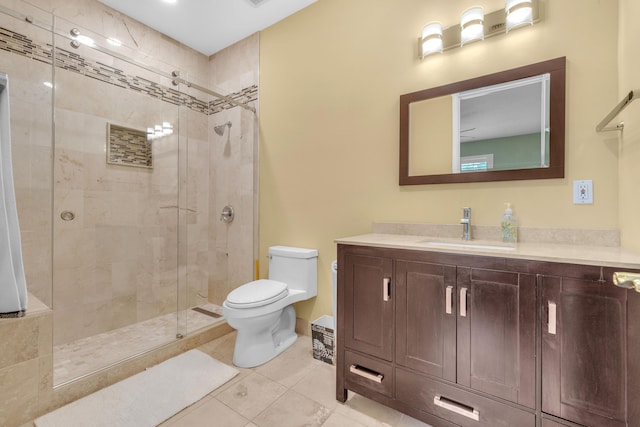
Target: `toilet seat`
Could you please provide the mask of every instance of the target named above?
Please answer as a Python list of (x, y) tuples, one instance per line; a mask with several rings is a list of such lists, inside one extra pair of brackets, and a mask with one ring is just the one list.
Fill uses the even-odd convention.
[(240, 309), (245, 308), (251, 308), (258, 307), (270, 304), (283, 298), (288, 295), (288, 288), (286, 283), (273, 280), (261, 279), (243, 285), (229, 293), (225, 302), (228, 307)]

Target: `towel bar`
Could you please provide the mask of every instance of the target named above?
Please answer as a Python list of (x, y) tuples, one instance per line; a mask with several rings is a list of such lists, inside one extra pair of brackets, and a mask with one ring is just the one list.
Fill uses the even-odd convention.
[(630, 91), (599, 124), (595, 127), (597, 132), (624, 130), (624, 123), (620, 123), (614, 126), (604, 127), (612, 120), (634, 100), (640, 97), (640, 93), (640, 90)]

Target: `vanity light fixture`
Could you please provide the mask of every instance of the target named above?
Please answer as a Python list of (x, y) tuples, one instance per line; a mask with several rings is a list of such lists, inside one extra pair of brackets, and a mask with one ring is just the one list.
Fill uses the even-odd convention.
[(438, 22), (433, 22), (426, 25), (425, 26), (422, 31), (422, 35), (420, 43), (421, 49), (421, 58), (436, 53), (442, 53), (443, 49), (442, 30), (442, 25)]
[(472, 7), (462, 13), (460, 27), (460, 46), (476, 40), (480, 40), (484, 39), (484, 11), (482, 7)]
[(506, 30), (507, 34), (511, 30), (522, 25), (533, 25), (533, 15), (532, 0), (506, 0), (505, 10), (506, 16)]
[[(505, 7), (490, 13), (483, 13), (483, 7), (477, 6), (465, 10), (461, 17), (460, 23), (443, 29), (440, 25), (441, 31), (435, 32), (435, 27), (430, 27), (434, 22), (426, 25), (423, 29), (422, 34), (418, 39), (418, 55), (421, 59), (434, 53), (440, 52), (459, 47), (476, 40), (484, 39), (509, 32), (514, 29), (533, 24), (541, 20), (540, 7), (540, 0), (505, 0)], [(439, 44), (441, 42), (441, 50)]]

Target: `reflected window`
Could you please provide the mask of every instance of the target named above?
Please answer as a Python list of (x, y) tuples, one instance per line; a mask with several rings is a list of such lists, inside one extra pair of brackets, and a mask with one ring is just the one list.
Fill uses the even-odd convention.
[(485, 171), (493, 169), (493, 154), (484, 154), (486, 155), (472, 156), (462, 156), (460, 159), (460, 172), (470, 172)]

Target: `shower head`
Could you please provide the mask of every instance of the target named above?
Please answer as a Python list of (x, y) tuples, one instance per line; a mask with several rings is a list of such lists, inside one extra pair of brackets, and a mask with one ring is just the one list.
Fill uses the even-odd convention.
[(229, 120), (228, 122), (221, 125), (215, 126), (214, 129), (215, 133), (221, 136), (224, 134), (225, 127), (229, 127), (229, 129), (232, 125), (232, 124)]

